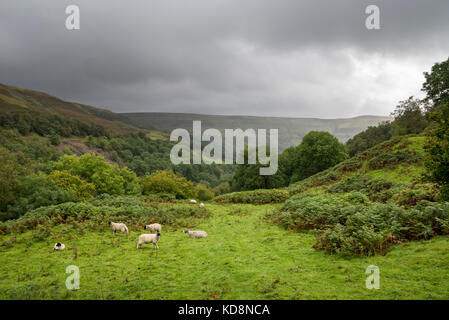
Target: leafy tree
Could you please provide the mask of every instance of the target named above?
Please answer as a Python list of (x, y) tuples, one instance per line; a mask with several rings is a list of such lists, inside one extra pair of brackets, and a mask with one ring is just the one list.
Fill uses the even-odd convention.
[(177, 175), (170, 171), (165, 170), (163, 171), (157, 171), (148, 176), (141, 179), (141, 183), (144, 194), (155, 194), (166, 193), (170, 194), (175, 195), (177, 199), (185, 199), (196, 196), (195, 189), (193, 183), (189, 181), (185, 178)]
[(446, 61), (439, 63), (435, 63), (432, 68), (430, 73), (424, 71), (424, 75), (426, 80), (422, 87), (422, 91), (425, 91), (427, 95), (425, 99), (428, 102), (432, 103), (428, 109), (432, 110), (444, 103), (449, 103), (449, 57)]
[(288, 147), (283, 151), (279, 157), (278, 166), (278, 172), (277, 174), (279, 175), (283, 182), (283, 186), (288, 186), (292, 177), (294, 173), (296, 162), (297, 148), (295, 147)]
[[(269, 189), (281, 187), (283, 186), (283, 181), (281, 177), (277, 174), (271, 175), (260, 175), (260, 168), (268, 166), (267, 165), (263, 165), (257, 161), (256, 164), (248, 164), (248, 149), (249, 148), (245, 147), (244, 152), (244, 164), (238, 164), (235, 172), (230, 182), (231, 191), (240, 191), (260, 189)], [(269, 149), (267, 146), (267, 156), (269, 156)], [(258, 151), (256, 148), (256, 154)]]
[(29, 160), (25, 157), (23, 153), (14, 153), (10, 151), (2, 146), (0, 146), (0, 164), (1, 162), (0, 171), (0, 211), (6, 211), (8, 205), (13, 204), (16, 200), (21, 187), (21, 183), (19, 179), (19, 176), (27, 173), (29, 171), (25, 168), (29, 164)]
[(134, 194), (140, 193), (140, 188), (137, 176), (132, 171), (127, 168), (119, 169), (118, 165), (112, 165), (104, 161), (103, 157), (92, 154), (85, 154), (78, 158), (78, 157), (71, 155), (65, 155), (62, 157), (55, 163), (54, 168), (58, 170), (66, 170), (71, 174), (79, 177), (93, 184), (97, 193), (99, 194), (106, 193), (113, 195)]
[(433, 111), (430, 116), (432, 120), (436, 122), (436, 126), (431, 131), (427, 139), (425, 146), (425, 150), (427, 154), (426, 164), (429, 174), (430, 179), (440, 184), (440, 189), (441, 195), (444, 200), (449, 200), (449, 120), (449, 103), (445, 103)]
[(348, 152), (351, 157), (372, 147), (380, 143), (388, 140), (392, 138), (391, 130), (392, 126), (391, 122), (383, 122), (375, 126), (370, 126), (364, 131), (356, 135), (352, 138), (347, 141), (346, 145)]
[(51, 180), (48, 179), (43, 173), (35, 175), (23, 176), (19, 178), (21, 186), (18, 195), (18, 200), (12, 205), (8, 206), (8, 218), (11, 219), (17, 218), (30, 210), (45, 206), (57, 204), (70, 201), (74, 201), (75, 195), (73, 191), (63, 190), (57, 186), (57, 184)]
[(214, 197), (214, 193), (210, 190), (203, 184), (197, 184), (195, 188), (195, 191), (198, 199), (204, 201), (206, 201), (211, 199)]
[(410, 134), (417, 134), (421, 132), (428, 126), (428, 122), (425, 116), (425, 114), (422, 106), (423, 102), (419, 99), (415, 99), (413, 96), (404, 101), (401, 101), (394, 111), (391, 115), (394, 116), (394, 120), (392, 123), (392, 136), (398, 136)]
[(94, 185), (83, 180), (79, 177), (71, 174), (67, 171), (54, 170), (52, 173), (47, 176), (47, 180), (48, 179), (56, 184), (60, 188), (66, 191), (70, 191), (74, 193), (74, 201), (80, 201), (88, 199), (92, 197), (95, 191)]
[(348, 158), (348, 155), (345, 146), (337, 140), (334, 136), (327, 132), (312, 131), (305, 135), (301, 143), (297, 148), (293, 173), (291, 182), (295, 182), (306, 178), (331, 167)]

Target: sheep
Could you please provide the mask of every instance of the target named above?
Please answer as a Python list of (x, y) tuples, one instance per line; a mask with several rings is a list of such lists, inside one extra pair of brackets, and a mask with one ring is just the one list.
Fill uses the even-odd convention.
[(152, 224), (144, 226), (144, 230), (148, 230), (153, 232), (156, 231), (160, 233), (161, 231), (161, 225), (159, 223), (155, 223), (153, 224)]
[(129, 232), (127, 226), (123, 223), (119, 223), (109, 222), (109, 224), (112, 228), (114, 234), (116, 234), (116, 231), (120, 231), (125, 233), (125, 236), (127, 236)]
[(59, 242), (55, 244), (53, 250), (63, 250), (65, 249), (65, 245), (61, 243), (60, 244)]
[(204, 231), (199, 230), (197, 231), (190, 231), (186, 229), (181, 232), (188, 234), (189, 237), (192, 238), (202, 238), (207, 237), (207, 233)]
[(159, 240), (161, 235), (160, 232), (157, 232), (157, 234), (144, 234), (140, 235), (138, 241), (137, 245), (137, 249), (141, 248), (142, 244), (145, 243), (153, 243), (155, 249), (159, 249), (157, 243)]
[(199, 207), (201, 208), (205, 208), (205, 207), (204, 203), (200, 203)]
[(190, 204), (195, 204), (198, 202), (195, 200), (191, 199), (190, 202)]

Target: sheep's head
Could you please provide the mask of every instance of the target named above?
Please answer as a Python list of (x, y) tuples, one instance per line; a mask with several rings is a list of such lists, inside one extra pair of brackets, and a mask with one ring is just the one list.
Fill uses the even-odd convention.
[(110, 222), (109, 220), (108, 225), (111, 226), (112, 224), (111, 220)]
[(181, 232), (186, 233), (188, 232), (188, 229), (185, 229)]
[(146, 224), (143, 228), (144, 228), (145, 231), (147, 228)]

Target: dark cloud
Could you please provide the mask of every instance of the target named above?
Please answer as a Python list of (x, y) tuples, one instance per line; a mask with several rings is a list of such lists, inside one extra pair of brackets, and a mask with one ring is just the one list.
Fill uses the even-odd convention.
[[(46, 0), (31, 2), (5, 0), (0, 3), (0, 82), (42, 90), (64, 98), (124, 112), (147, 111), (287, 116), (344, 117), (365, 114), (388, 114), (399, 100), (418, 94), (423, 80), (422, 72), (429, 69), (434, 62), (447, 59), (449, 50), (449, 18), (449, 2), (445, 0), (428, 2), (419, 0), (373, 1), (345, 0), (334, 1), (262, 0), (166, 0), (96, 1), (80, 0), (76, 1)], [(67, 31), (64, 27), (66, 6), (75, 3), (81, 8), (81, 30)], [(373, 32), (365, 28), (365, 7), (374, 3), (381, 8), (381, 29)]]

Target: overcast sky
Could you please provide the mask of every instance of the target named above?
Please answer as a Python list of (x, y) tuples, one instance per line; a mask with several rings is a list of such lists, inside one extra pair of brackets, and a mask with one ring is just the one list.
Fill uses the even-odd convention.
[[(364, 115), (388, 115), (399, 101), (420, 93), (424, 71), (429, 71), (434, 62), (446, 60), (449, 55), (449, 0), (390, 0), (386, 1), (336, 0), (129, 0), (125, 1), (97, 0), (41, 0), (37, 1), (1, 0), (0, 5), (0, 82), (48, 92), (69, 101), (75, 101), (120, 112), (144, 111), (330, 118)], [(81, 30), (68, 31), (65, 27), (65, 7), (71, 4), (79, 5), (81, 13)], [(381, 30), (367, 30), (365, 26), (365, 9), (371, 3), (380, 7)]]

